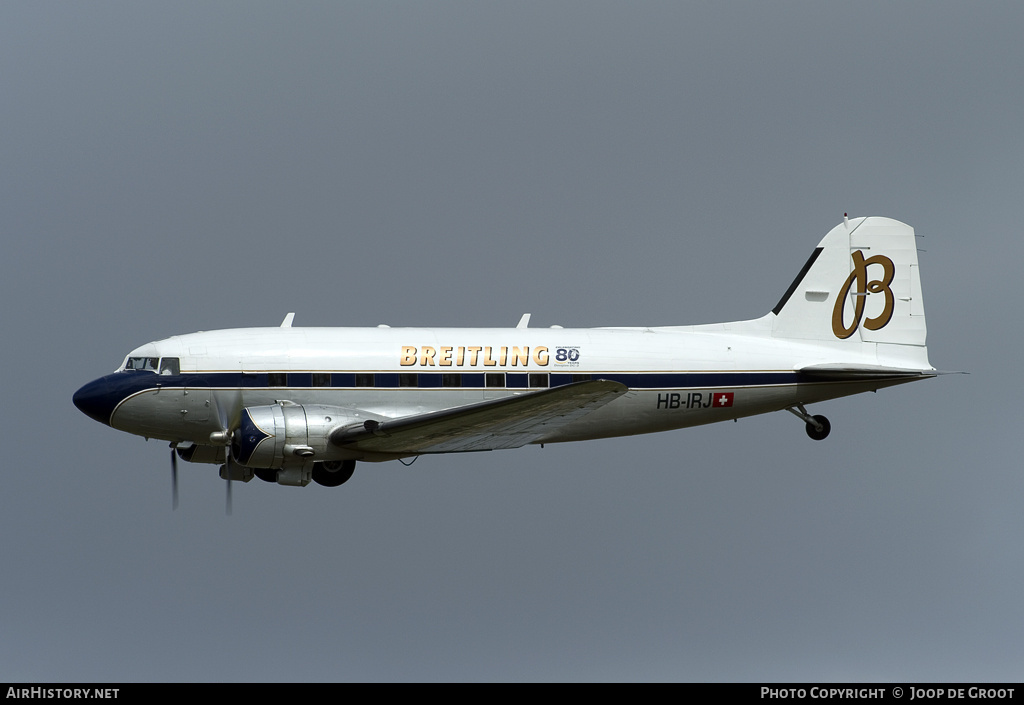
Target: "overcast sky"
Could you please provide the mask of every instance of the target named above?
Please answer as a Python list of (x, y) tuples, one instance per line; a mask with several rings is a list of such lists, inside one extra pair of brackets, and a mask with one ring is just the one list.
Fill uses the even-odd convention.
[[(1024, 674), (1024, 483), (1020, 427), (1020, 213), (1024, 184), (1024, 8), (1018, 3), (608, 2), (0, 2), (0, 322), (4, 331), (6, 461), (0, 503), (0, 681), (411, 680), (1020, 680)], [(168, 447), (98, 425), (72, 407), (71, 394), (144, 342), (203, 329), (277, 324), (291, 310), (297, 325), (512, 326), (528, 311), (535, 326), (666, 325), (758, 318), (776, 303), (817, 242), (844, 214), (892, 216), (917, 228), (933, 365), (968, 372), (811, 407), (831, 418), (832, 435), (818, 444), (788, 412), (652, 436), (421, 459), (412, 466), (362, 464), (343, 488), (234, 485), (234, 516), (224, 515), (224, 485), (213, 466), (181, 464), (181, 507), (172, 513)]]

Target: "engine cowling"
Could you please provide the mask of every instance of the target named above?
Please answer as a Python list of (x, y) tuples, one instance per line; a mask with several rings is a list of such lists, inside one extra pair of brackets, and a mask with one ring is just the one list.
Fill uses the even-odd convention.
[(313, 460), (330, 460), (328, 438), (329, 432), (350, 421), (343, 408), (320, 405), (300, 405), (288, 402), (270, 405), (244, 408), (242, 412), (240, 425), (232, 440), (232, 461), (248, 467), (273, 469), (298, 468)]

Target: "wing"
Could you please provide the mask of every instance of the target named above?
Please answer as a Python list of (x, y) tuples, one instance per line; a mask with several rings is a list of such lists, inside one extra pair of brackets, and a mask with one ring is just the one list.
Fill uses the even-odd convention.
[(440, 411), (381, 422), (369, 421), (361, 426), (340, 428), (333, 432), (330, 439), (333, 444), (347, 448), (374, 452), (419, 454), (516, 448), (537, 440), (557, 429), (582, 417), (626, 392), (628, 387), (617, 382), (601, 380), (574, 383), (554, 388)]

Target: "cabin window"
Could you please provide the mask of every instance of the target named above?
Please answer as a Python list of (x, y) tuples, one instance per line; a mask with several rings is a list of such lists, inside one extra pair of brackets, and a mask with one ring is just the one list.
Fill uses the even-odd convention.
[(399, 376), (399, 387), (414, 387), (418, 386), (418, 374), (414, 373), (401, 373)]
[(268, 373), (268, 387), (283, 387), (287, 386), (287, 373)]
[(531, 373), (529, 376), (529, 387), (534, 388), (545, 388), (549, 386), (549, 377), (547, 373)]
[(571, 378), (573, 383), (582, 382), (591, 380), (591, 374), (573, 374)]
[(444, 373), (442, 376), (442, 387), (461, 387), (461, 373)]
[(314, 372), (312, 375), (312, 386), (317, 387), (331, 387), (331, 373)]
[(128, 370), (143, 370), (156, 372), (159, 367), (159, 358), (155, 357), (131, 357), (126, 360), (125, 369)]
[(375, 377), (374, 373), (357, 373), (355, 376), (355, 387), (375, 387)]
[(160, 362), (160, 375), (179, 375), (180, 371), (179, 358), (173, 357), (163, 357)]
[(505, 387), (505, 373), (487, 373), (485, 376), (485, 386), (491, 388)]

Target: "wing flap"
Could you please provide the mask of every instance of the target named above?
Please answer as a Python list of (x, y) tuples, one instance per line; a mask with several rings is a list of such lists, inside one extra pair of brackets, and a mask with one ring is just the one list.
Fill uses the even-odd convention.
[(617, 382), (601, 380), (574, 383), (554, 388), (440, 411), (381, 422), (368, 422), (360, 427), (339, 429), (331, 434), (331, 443), (342, 447), (370, 452), (415, 454), (506, 449), (520, 447), (543, 437), (554, 430), (582, 417), (627, 392), (627, 387)]

